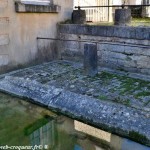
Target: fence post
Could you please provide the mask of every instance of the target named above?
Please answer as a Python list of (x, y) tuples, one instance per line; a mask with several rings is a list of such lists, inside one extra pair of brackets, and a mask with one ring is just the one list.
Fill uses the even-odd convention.
[(95, 76), (98, 72), (98, 68), (97, 59), (98, 61), (97, 56), (97, 45), (95, 44), (85, 44), (84, 47), (84, 68), (85, 74), (91, 76)]

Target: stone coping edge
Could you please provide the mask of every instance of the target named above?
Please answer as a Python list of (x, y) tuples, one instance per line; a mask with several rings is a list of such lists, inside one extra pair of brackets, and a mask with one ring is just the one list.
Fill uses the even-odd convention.
[(143, 40), (150, 40), (150, 27), (138, 27), (120, 26), (105, 26), (91, 25), (69, 24), (58, 24), (59, 33), (73, 34), (84, 35), (96, 36), (111, 37), (115, 37), (128, 39)]
[(150, 127), (149, 129), (150, 121), (150, 116), (147, 116), (146, 113), (142, 112), (138, 110), (121, 105), (99, 100), (85, 96), (81, 95), (68, 91), (61, 89), (53, 87), (55, 86), (44, 85), (38, 82), (16, 77), (8, 76), (0, 80), (0, 91), (9, 94), (13, 95), (26, 100), (33, 103), (43, 106), (55, 112), (61, 113), (73, 119), (76, 119), (98, 128), (117, 135), (124, 137), (145, 145), (150, 146)]

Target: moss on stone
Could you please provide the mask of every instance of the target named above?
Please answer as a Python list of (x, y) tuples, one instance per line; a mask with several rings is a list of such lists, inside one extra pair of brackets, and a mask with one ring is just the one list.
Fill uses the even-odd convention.
[(131, 78), (125, 77), (126, 78), (122, 79), (122, 83), (120, 87), (122, 89), (123, 89), (120, 93), (121, 95), (126, 93), (127, 92), (130, 94), (131, 91), (134, 90), (135, 86), (134, 83), (136, 82), (133, 80), (136, 80)]
[(150, 96), (150, 92), (148, 91), (144, 91), (137, 93), (135, 96), (135, 98), (138, 98), (142, 96)]
[(97, 74), (97, 77), (103, 79), (111, 79), (117, 76), (118, 78), (118, 75), (113, 74), (106, 72), (102, 72), (101, 74)]
[(103, 100), (107, 100), (107, 96), (103, 95), (101, 95), (97, 97), (99, 98), (97, 99)]
[(149, 143), (149, 142), (146, 136), (143, 135), (137, 132), (133, 131), (129, 132), (129, 137), (137, 142), (138, 142), (142, 144)]

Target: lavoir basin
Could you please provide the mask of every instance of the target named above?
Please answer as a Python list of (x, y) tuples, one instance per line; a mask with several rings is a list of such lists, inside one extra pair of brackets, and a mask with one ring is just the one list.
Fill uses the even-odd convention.
[[(110, 149), (109, 141), (110, 139), (110, 134), (97, 129), (77, 121), (71, 119), (66, 117), (59, 114), (54, 113), (46, 109), (25, 101), (2, 93), (0, 93), (0, 149), (36, 149), (59, 150), (105, 150)], [(99, 139), (99, 137), (103, 137), (103, 139)], [(90, 132), (87, 135), (86, 132)]]
[[(99, 68), (98, 73), (95, 77), (90, 77), (84, 74), (84, 72), (82, 64), (68, 61), (54, 61), (51, 62), (11, 72), (0, 76), (0, 91), (6, 94), (0, 94), (0, 149), (20, 149), (39, 149), (62, 150), (114, 150), (150, 150), (150, 100), (149, 102), (150, 95), (149, 91), (150, 87), (150, 81), (132, 77), (133, 74), (128, 75), (125, 73), (119, 72), (119, 74), (104, 68)], [(9, 146), (33, 146), (29, 147), (7, 147)], [(9, 96), (10, 94), (17, 97)]]

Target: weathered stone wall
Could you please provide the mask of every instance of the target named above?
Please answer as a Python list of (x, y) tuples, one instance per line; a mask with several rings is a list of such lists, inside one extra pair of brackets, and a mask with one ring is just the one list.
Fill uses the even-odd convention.
[[(73, 9), (73, 0), (60, 0), (62, 1), (53, 0), (53, 4), (56, 5), (49, 8), (40, 6), (30, 7), (30, 10), (34, 11), (29, 13), (28, 6), (21, 6), (15, 10), (15, 0), (0, 0), (0, 72), (5, 71), (9, 69), (32, 63), (37, 63), (37, 61), (42, 61), (49, 60), (55, 58), (52, 56), (53, 50), (50, 45), (53, 45), (51, 41), (37, 40), (37, 37), (55, 37), (57, 32), (56, 27), (57, 23), (71, 18), (71, 14)], [(55, 51), (53, 55), (57, 54)]]
[[(59, 25), (59, 38), (69, 40), (78, 40), (76, 41), (66, 41), (68, 42), (62, 41), (60, 42), (62, 53), (62, 58), (67, 59), (72, 59), (81, 60), (81, 62), (83, 58), (84, 46), (85, 43), (96, 42), (97, 44), (98, 55), (98, 59), (99, 65), (104, 66), (102, 67), (107, 67), (124, 71), (128, 71), (138, 73), (147, 74), (145, 75), (150, 75), (150, 28), (146, 27), (129, 27), (107, 26), (99, 26), (77, 25), (69, 25), (61, 24), (63, 25)], [(83, 42), (80, 41), (85, 41)]]

